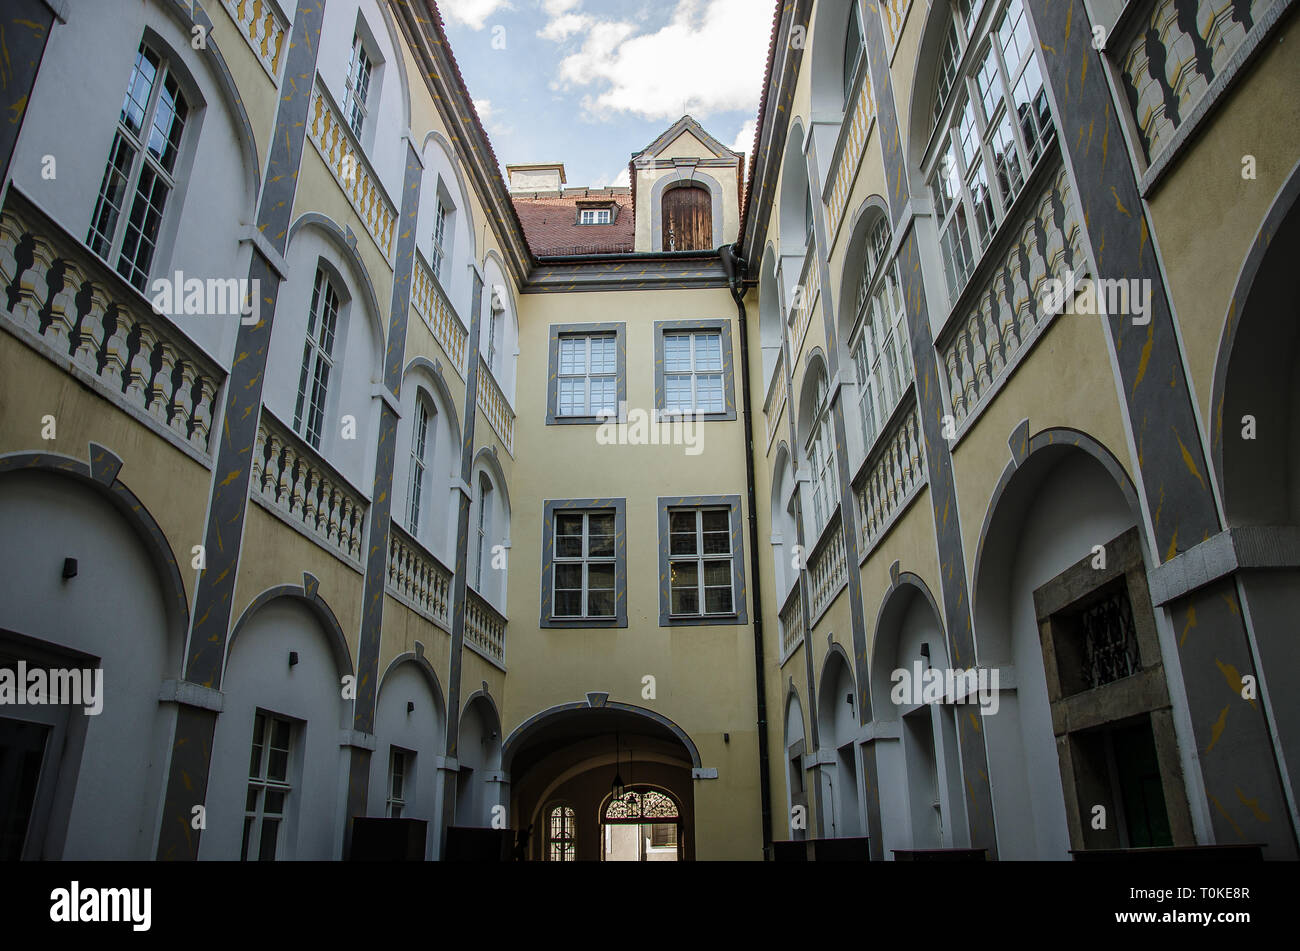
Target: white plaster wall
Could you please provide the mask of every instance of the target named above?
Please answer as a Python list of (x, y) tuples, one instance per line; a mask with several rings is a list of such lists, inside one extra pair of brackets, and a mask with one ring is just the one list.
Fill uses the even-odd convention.
[[(70, 711), (70, 717), (85, 717), (86, 733), (63, 853), (47, 857), (83, 860), (152, 860), (174, 708), (157, 701), (162, 680), (176, 676), (183, 648), (165, 609), (163, 589), (145, 547), (126, 520), (92, 489), (48, 473), (19, 473), (0, 478), (0, 537), (23, 540), (23, 544), (0, 546), (0, 574), (7, 592), (24, 592), (23, 598), (0, 597), (0, 628), (100, 657), (103, 674), (103, 709), (99, 715), (86, 717), (80, 706)], [(78, 576), (66, 581), (61, 576), (66, 557), (78, 558)], [(0, 712), (22, 719), (22, 707)]]
[(990, 605), (980, 604), (976, 627), (977, 653), (980, 665), (1015, 666), (1017, 693), (1002, 692), (999, 713), (983, 718), (1001, 859), (1067, 858), (1069, 842), (1062, 788), (1032, 592), (1090, 553), (1094, 545), (1105, 544), (1135, 524), (1121, 492), (1101, 465), (1081, 453), (1072, 453), (1051, 471), (1024, 510), (1023, 521), (1009, 542), (1013, 553), (1004, 601), (981, 585), (978, 597), (991, 599)]
[[(305, 604), (284, 597), (267, 603), (248, 620), (231, 646), (223, 682), (224, 708), (218, 719), (213, 744), (207, 799), (207, 828), (201, 840), (199, 859), (239, 860), (249, 764), (255, 714), (260, 709), (299, 721), (292, 737), (290, 794), (281, 857), (303, 860), (336, 860), (342, 853), (342, 829), (339, 795), (348, 760), (347, 749), (340, 746), (341, 730), (351, 725), (351, 703), (341, 699), (341, 676), (326, 635)], [(289, 652), (298, 652), (299, 664), (289, 667)]]
[[(188, 88), (191, 111), (176, 169), (177, 184), (168, 201), (150, 278), (170, 277), (179, 268), (187, 278), (246, 279), (252, 246), (238, 243), (245, 226), (255, 220), (256, 160), (248, 162), (239, 144), (248, 134), (231, 112), (206, 59), (190, 48), (190, 37), (155, 0), (132, 3), (80, 3), (66, 24), (58, 24), (51, 32), (15, 152), (12, 168), (13, 182), (77, 240), (85, 242), (136, 52), (148, 26), (164, 41), (168, 58), (178, 59), (197, 86), (201, 109)], [(230, 366), (239, 317), (179, 316), (174, 322), (224, 368)], [(56, 179), (42, 179), (42, 161), (47, 154), (56, 159)], [(202, 228), (177, 228), (180, 220), (205, 222)], [(142, 295), (139, 306), (147, 313), (149, 305)]]
[(405, 75), (401, 62), (399, 48), (395, 47), (383, 15), (375, 0), (333, 0), (327, 5), (322, 25), (317, 68), (334, 100), (342, 108), (345, 99), (347, 75), (359, 13), (364, 20), (382, 64), (376, 63), (373, 70), (367, 99), (368, 115), (363, 129), (362, 146), (393, 206), (399, 209), (405, 167), (406, 143), (403, 138), (409, 124), (403, 86)]
[(460, 826), (485, 827), (489, 825), (491, 806), (499, 784), (487, 782), (487, 774), (500, 768), (500, 730), (495, 717), (479, 697), (467, 706), (461, 718), (457, 759), (462, 767), (473, 771), (467, 777), (463, 772), (459, 783), (456, 811), (456, 824)]
[[(415, 663), (407, 661), (396, 668), (382, 681), (377, 703), (375, 726), (377, 746), (371, 757), (368, 816), (385, 816), (388, 792), (390, 747), (394, 746), (415, 753), (414, 765), (408, 762), (404, 794), (407, 802), (402, 817), (428, 821), (426, 836), (426, 858), (434, 859), (441, 820), (438, 804), (437, 759), (444, 751), (445, 723), (442, 707), (424, 674)], [(414, 711), (407, 713), (407, 702), (414, 702)]]
[(472, 295), (471, 264), (475, 259), (475, 227), (469, 198), (456, 174), (458, 164), (437, 139), (431, 138), (425, 143), (421, 154), (424, 163), (417, 220), (417, 248), (432, 266), (432, 248), (436, 218), (437, 196), (441, 191), (448, 214), (444, 244), (445, 258), (440, 282), (458, 317), (466, 328), (470, 326)]
[[(268, 374), (264, 387), (263, 401), (286, 426), (292, 426), (317, 265), (322, 258), (335, 269), (331, 273), (341, 298), (320, 450), (321, 455), (365, 497), (369, 497), (373, 483), (374, 446), (379, 420), (379, 401), (372, 394), (373, 384), (383, 378), (379, 360), (384, 348), (378, 318), (368, 307), (368, 293), (358, 275), (336, 245), (318, 226), (306, 224), (295, 233), (286, 254), (290, 277), (280, 287), (267, 366), (281, 368), (279, 372)], [(343, 439), (341, 421), (346, 414), (356, 417), (356, 439)]]

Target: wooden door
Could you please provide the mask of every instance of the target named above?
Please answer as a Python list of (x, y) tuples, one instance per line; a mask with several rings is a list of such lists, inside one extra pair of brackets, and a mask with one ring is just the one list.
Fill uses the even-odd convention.
[(664, 194), (663, 201), (662, 250), (667, 251), (708, 250), (713, 248), (711, 194), (704, 188), (695, 186), (672, 188)]

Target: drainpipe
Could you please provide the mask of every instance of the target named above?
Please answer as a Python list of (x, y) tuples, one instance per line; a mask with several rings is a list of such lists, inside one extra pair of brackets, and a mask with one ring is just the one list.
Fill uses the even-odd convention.
[(737, 243), (724, 246), (718, 250), (738, 312), (746, 469), (749, 538), (752, 564), (751, 586), (754, 608), (753, 633), (754, 639), (762, 834), (764, 860), (770, 860), (772, 851), (771, 794), (770, 788), (762, 608), (761, 603), (761, 582), (758, 557), (759, 545), (754, 469), (753, 434), (746, 308), (743, 301), (744, 291), (743, 277), (747, 267)]

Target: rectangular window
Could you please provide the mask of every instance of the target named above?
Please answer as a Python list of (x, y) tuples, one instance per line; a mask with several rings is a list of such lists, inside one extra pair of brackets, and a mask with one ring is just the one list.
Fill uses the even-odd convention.
[(543, 545), (540, 625), (545, 628), (627, 627), (626, 529), (624, 499), (580, 499), (576, 500), (546, 501)]
[(272, 861), (284, 856), (284, 825), (288, 798), (292, 790), (289, 775), (293, 725), (289, 719), (258, 711), (255, 717), (246, 801), (241, 860)]
[(742, 528), (743, 524), (740, 495), (659, 498), (659, 562), (660, 626), (689, 625), (730, 625), (747, 623)]
[(619, 352), (616, 335), (612, 333), (587, 335), (567, 335), (559, 338), (559, 355), (556, 415), (563, 417), (595, 417), (603, 413), (616, 414), (618, 410)]
[[(116, 248), (118, 272), (139, 290), (145, 291), (160, 235), (167, 201), (175, 185), (173, 174), (189, 112), (187, 101), (166, 61), (142, 42), (137, 52), (86, 240), (93, 251), (110, 262)], [(128, 195), (132, 195), (129, 214), (123, 220)]]
[(419, 528), (428, 457), (429, 411), (428, 404), (417, 396), (415, 416), (412, 434), (409, 495), (408, 521), (407, 527), (412, 536), (417, 536)]
[(396, 747), (390, 747), (389, 784), (387, 803), (387, 817), (392, 818), (402, 818), (407, 804), (407, 786), (410, 769), (415, 754)]
[(343, 108), (344, 114), (356, 137), (360, 141), (368, 109), (368, 97), (372, 71), (371, 58), (359, 34), (354, 34), (351, 59), (349, 65)]
[(611, 223), (611, 213), (609, 209), (585, 209), (580, 212), (580, 224), (585, 225), (606, 225)]
[(665, 398), (662, 409), (669, 413), (693, 414), (700, 413), (720, 413), (725, 411), (722, 342), (722, 334), (715, 332), (697, 332), (693, 333), (665, 333), (664, 338), (664, 376)]
[(447, 210), (441, 199), (437, 199), (432, 251), (433, 259), (431, 263), (434, 276), (441, 282), (443, 278), (442, 269), (445, 257), (445, 250), (447, 215)]
[(294, 417), (294, 429), (302, 435), (314, 449), (320, 449), (330, 374), (333, 363), (332, 353), (337, 327), (339, 298), (324, 270), (318, 267), (315, 279)]
[(675, 848), (677, 844), (677, 825), (673, 823), (654, 823), (651, 827), (651, 848)]
[(727, 615), (734, 613), (734, 592), (732, 582), (731, 526), (729, 509), (675, 509), (669, 511), (671, 613), (675, 616)]
[(615, 510), (610, 509), (587, 512), (556, 512), (554, 523), (553, 617), (560, 618), (613, 619), (616, 615), (617, 566), (615, 555)]

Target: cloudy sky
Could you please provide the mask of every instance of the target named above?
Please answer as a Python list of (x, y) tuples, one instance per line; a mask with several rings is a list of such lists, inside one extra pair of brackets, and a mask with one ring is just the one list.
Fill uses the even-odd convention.
[(773, 0), (438, 0), (454, 53), (501, 164), (563, 161), (569, 186), (627, 184), (627, 167), (631, 154), (645, 147), (685, 112), (694, 116), (717, 140), (750, 155), (774, 8)]

